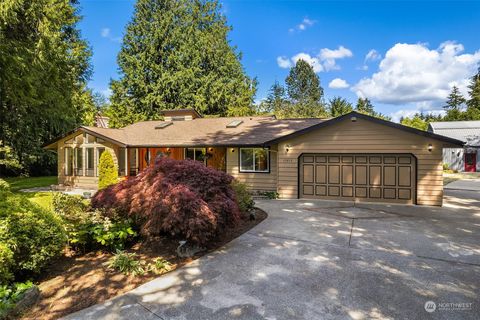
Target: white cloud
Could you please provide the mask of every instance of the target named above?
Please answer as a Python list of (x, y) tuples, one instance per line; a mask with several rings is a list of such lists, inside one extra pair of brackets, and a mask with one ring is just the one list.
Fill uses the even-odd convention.
[(375, 61), (381, 59), (381, 54), (378, 53), (375, 49), (371, 49), (366, 55), (364, 61), (366, 62), (371, 61)]
[(336, 64), (336, 60), (354, 56), (353, 53), (348, 49), (340, 45), (338, 49), (329, 49), (327, 48), (321, 49), (319, 54), (315, 56), (302, 52), (295, 55), (289, 59), (283, 56), (281, 57), (277, 57), (277, 64), (282, 68), (290, 68), (300, 59), (304, 60), (310, 64), (313, 68), (316, 73), (323, 71), (337, 70), (341, 68)]
[(100, 33), (103, 38), (106, 38), (113, 42), (121, 43), (121, 39), (120, 37), (116, 37), (112, 36), (112, 34), (110, 28), (102, 28)]
[(346, 80), (339, 78), (335, 78), (329, 83), (328, 87), (334, 89), (344, 89), (349, 87), (349, 85)]
[(382, 56), (381, 55), (379, 52), (374, 49), (371, 49), (366, 55), (364, 59), (364, 63), (363, 66), (356, 68), (359, 70), (367, 71), (369, 68), (370, 67), (366, 64), (369, 62), (373, 61), (380, 60)]
[(315, 20), (312, 20), (306, 17), (305, 17), (300, 24), (299, 24), (293, 28), (290, 28), (289, 31), (291, 33), (298, 31), (300, 32), (305, 30), (309, 27), (313, 26), (316, 22)]
[(323, 68), (320, 59), (316, 57), (313, 57), (306, 53), (299, 53), (297, 54), (291, 58), (292, 64), (293, 66), (300, 59), (305, 61), (311, 65), (315, 73), (317, 73), (323, 71)]
[(291, 68), (292, 66), (292, 64), (289, 58), (285, 57), (277, 57), (277, 63), (280, 68)]
[(108, 28), (102, 28), (101, 31), (101, 36), (105, 38), (108, 38), (110, 35), (111, 30)]
[(480, 51), (470, 54), (461, 54), (464, 50), (463, 45), (452, 42), (446, 42), (441, 44), (439, 48), (430, 50), (426, 44), (410, 44), (398, 43), (388, 50), (379, 66), (379, 70), (370, 77), (361, 79), (352, 89), (360, 97), (366, 97), (382, 103), (395, 104), (422, 102), (441, 102), (445, 100), (453, 85), (457, 85), (464, 94), (469, 77), (475, 72), (477, 65), (480, 61)]

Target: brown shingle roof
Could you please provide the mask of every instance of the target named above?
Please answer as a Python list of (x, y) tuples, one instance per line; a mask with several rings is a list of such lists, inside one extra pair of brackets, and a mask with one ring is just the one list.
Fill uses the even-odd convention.
[[(199, 118), (188, 121), (174, 121), (172, 125), (159, 129), (154, 128), (164, 121), (145, 121), (136, 123), (121, 129), (109, 129), (93, 127), (83, 127), (85, 129), (129, 146), (207, 146), (233, 146), (262, 145), (267, 142), (320, 123), (325, 120), (319, 119), (290, 119), (280, 120), (269, 117), (230, 117), (226, 118)], [(236, 120), (244, 121), (236, 128), (226, 128), (228, 124)]]

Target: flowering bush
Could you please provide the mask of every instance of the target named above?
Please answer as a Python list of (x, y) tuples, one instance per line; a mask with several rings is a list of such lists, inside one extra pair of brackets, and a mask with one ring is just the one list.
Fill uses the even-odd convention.
[(191, 242), (202, 245), (206, 243), (215, 236), (224, 231), (227, 226), (235, 226), (240, 218), (240, 212), (236, 200), (235, 193), (231, 185), (233, 178), (226, 173), (207, 167), (199, 162), (191, 160), (175, 160), (167, 158), (158, 158), (154, 165), (147, 168), (135, 177), (120, 182), (97, 192), (92, 198), (91, 207), (111, 210), (123, 216), (135, 219), (140, 224), (140, 230), (143, 235), (157, 235), (163, 232), (186, 239)]

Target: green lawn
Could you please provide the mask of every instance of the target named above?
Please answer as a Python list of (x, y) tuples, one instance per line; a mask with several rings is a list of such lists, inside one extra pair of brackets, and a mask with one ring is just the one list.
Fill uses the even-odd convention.
[(46, 176), (42, 177), (24, 177), (6, 178), (2, 178), (10, 184), (11, 190), (12, 192), (16, 192), (22, 189), (37, 187), (47, 187), (53, 184), (57, 184), (58, 182), (57, 176)]
[(46, 209), (50, 210), (52, 204), (53, 192), (19, 192), (19, 190), (31, 188), (36, 187), (47, 187), (53, 184), (57, 184), (57, 176), (47, 176), (43, 177), (24, 177), (6, 178), (2, 178), (10, 184), (11, 191), (15, 193), (18, 196), (26, 197), (31, 201)]

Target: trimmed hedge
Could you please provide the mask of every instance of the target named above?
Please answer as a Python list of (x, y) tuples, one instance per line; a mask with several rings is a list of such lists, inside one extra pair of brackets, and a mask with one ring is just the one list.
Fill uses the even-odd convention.
[(97, 192), (93, 197), (91, 203), (93, 208), (102, 208), (113, 211), (121, 215), (134, 218), (140, 225), (140, 230), (143, 235), (150, 236), (166, 233), (180, 237), (196, 244), (204, 245), (215, 236), (225, 231), (227, 226), (234, 226), (239, 222), (240, 212), (232, 185), (233, 177), (223, 172), (207, 167), (198, 161), (188, 160), (175, 160), (167, 158), (160, 158), (155, 161), (154, 165), (147, 168), (136, 176), (113, 185)]
[(103, 189), (118, 182), (118, 171), (114, 163), (113, 156), (109, 151), (104, 151), (100, 157), (99, 162), (99, 189)]

